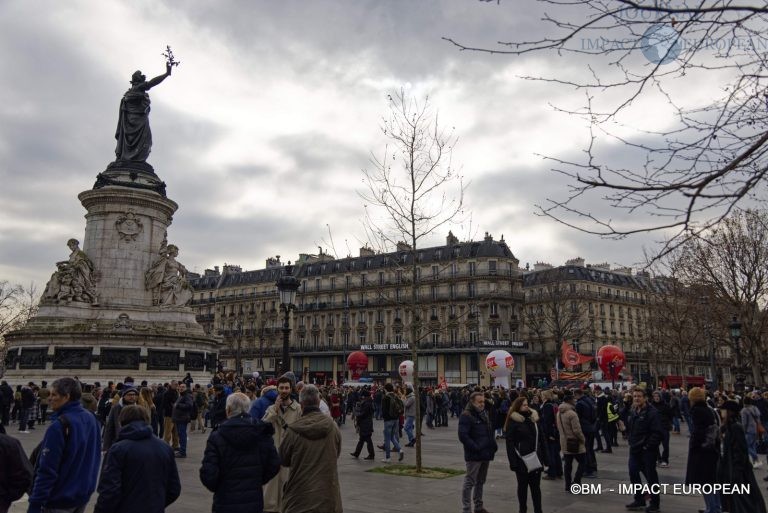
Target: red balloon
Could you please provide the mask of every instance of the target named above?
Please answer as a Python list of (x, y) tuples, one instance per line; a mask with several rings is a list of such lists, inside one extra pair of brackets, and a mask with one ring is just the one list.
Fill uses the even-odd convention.
[(351, 377), (355, 380), (359, 378), (363, 370), (367, 370), (368, 366), (368, 357), (364, 352), (360, 351), (355, 351), (350, 354), (347, 359), (347, 366), (351, 373)]
[(614, 345), (605, 345), (598, 350), (597, 357), (597, 362), (601, 370), (611, 379), (617, 379), (621, 370), (622, 370), (625, 365), (625, 354), (620, 348)]

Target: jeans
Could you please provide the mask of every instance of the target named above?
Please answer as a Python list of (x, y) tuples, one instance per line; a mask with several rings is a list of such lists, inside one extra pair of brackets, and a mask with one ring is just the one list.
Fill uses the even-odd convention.
[(721, 513), (722, 511), (720, 496), (717, 492), (712, 494), (703, 494), (705, 505), (705, 513)]
[(584, 433), (586, 446), (585, 463), (585, 472), (589, 474), (597, 472), (597, 463), (594, 446), (595, 438), (596, 433)]
[(560, 447), (559, 440), (547, 440), (545, 444), (547, 457), (547, 474), (551, 477), (555, 478), (563, 475), (562, 461), (560, 455)]
[(474, 501), (474, 510), (477, 511), (483, 509), (483, 486), (486, 480), (490, 461), (466, 461), (466, 472), (462, 492), (462, 513), (471, 513), (472, 509), (472, 504)]
[(684, 413), (683, 416), (689, 433), (689, 435), (692, 429), (692, 422), (691, 417), (689, 413)]
[(19, 431), (23, 431), (27, 430), (27, 426), (30, 413), (30, 408), (21, 408), (19, 412)]
[(40, 410), (40, 416), (38, 419), (38, 424), (44, 424), (47, 420), (47, 413), (48, 405), (43, 405), (41, 404), (39, 408)]
[(669, 463), (669, 452), (670, 432), (664, 428), (662, 439), (662, 449), (660, 461), (664, 463)]
[(187, 438), (188, 434), (187, 432), (188, 422), (178, 422), (175, 423), (178, 434), (179, 448), (179, 453), (184, 456), (186, 456), (187, 444)]
[(680, 418), (678, 417), (673, 417), (672, 421), (673, 425), (673, 431), (677, 433), (680, 433)]
[(397, 451), (401, 451), (402, 449), (399, 443), (398, 435), (399, 419), (384, 420), (384, 445), (386, 458), (389, 459), (391, 451), (390, 444), (392, 444)]
[[(630, 453), (628, 465), (630, 481), (633, 484), (642, 484), (641, 474), (645, 476), (648, 485), (654, 485), (659, 483), (659, 480), (656, 468), (656, 459), (659, 451), (657, 450), (646, 450), (639, 453)], [(651, 505), (658, 508), (660, 504), (660, 496), (657, 494), (651, 494)], [(644, 496), (641, 490), (634, 497), (635, 501), (644, 503)]]
[(519, 506), (519, 513), (527, 513), (527, 500), (528, 490), (530, 487), (533, 506), (534, 513), (542, 513), (541, 492), (540, 486), (541, 478), (541, 469), (530, 473), (525, 470), (515, 471), (518, 486), (517, 491)]
[(746, 432), (746, 438), (748, 453), (750, 457), (752, 462), (758, 461), (757, 446), (757, 436), (756, 432)]
[(379, 403), (378, 404), (374, 402), (374, 418), (377, 420), (381, 420), (382, 416), (382, 405), (383, 404)]
[(413, 443), (415, 440), (414, 430), (415, 424), (415, 416), (407, 416), (405, 421), (404, 430), (408, 438), (408, 443)]
[[(584, 452), (579, 454), (564, 454), (564, 469), (565, 489), (568, 493), (572, 492), (570, 491), (571, 484), (581, 484), (581, 480), (584, 472), (586, 454)], [(578, 464), (575, 475), (572, 480), (572, 465), (575, 458)]]
[(616, 438), (617, 434), (617, 422), (615, 421), (613, 422), (608, 422), (603, 425), (602, 432), (605, 442), (605, 451), (612, 452), (613, 443)]

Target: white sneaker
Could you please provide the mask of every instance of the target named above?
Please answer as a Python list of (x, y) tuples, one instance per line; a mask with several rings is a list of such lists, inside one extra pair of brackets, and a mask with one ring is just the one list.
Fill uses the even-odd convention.
[(381, 462), (386, 463), (391, 463), (391, 458), (384, 458), (380, 460)]
[(665, 462), (661, 462), (659, 466), (663, 468), (665, 468), (669, 467), (669, 464)]
[(23, 431), (19, 431), (19, 433), (24, 434), (30, 434), (30, 431), (26, 430), (21, 430)]
[(753, 468), (759, 468), (763, 466), (763, 465), (762, 461), (758, 460), (756, 460), (753, 464)]

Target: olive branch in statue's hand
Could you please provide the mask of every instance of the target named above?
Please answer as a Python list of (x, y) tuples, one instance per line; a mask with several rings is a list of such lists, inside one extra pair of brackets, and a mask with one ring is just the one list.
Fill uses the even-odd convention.
[(168, 72), (174, 66), (180, 65), (180, 61), (176, 61), (172, 52), (171, 48), (168, 44), (166, 47), (166, 52), (161, 54), (166, 58), (166, 65)]

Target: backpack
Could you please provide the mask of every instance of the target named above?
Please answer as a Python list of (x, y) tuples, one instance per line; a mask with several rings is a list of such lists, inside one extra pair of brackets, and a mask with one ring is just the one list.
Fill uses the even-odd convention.
[[(41, 441), (33, 450), (29, 458), (30, 463), (33, 469), (33, 474), (31, 483), (28, 491), (31, 495), (38, 472), (40, 455), (42, 448), (43, 441)], [(59, 422), (61, 423), (64, 436), (64, 447), (62, 451), (62, 456), (64, 455), (69, 441), (70, 433), (70, 422), (66, 415), (61, 414), (58, 418)]]
[(353, 417), (357, 418), (360, 417), (361, 413), (361, 409), (362, 401), (359, 401), (354, 404), (353, 409)]
[(389, 404), (389, 417), (394, 418), (399, 418), (404, 412), (404, 405), (401, 399), (394, 394), (389, 394), (390, 399)]

